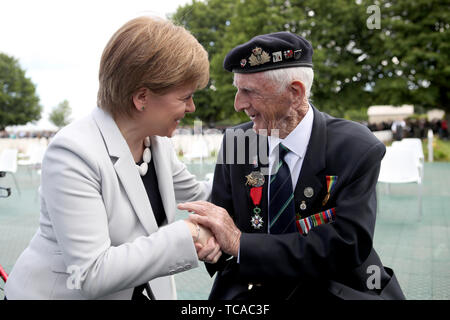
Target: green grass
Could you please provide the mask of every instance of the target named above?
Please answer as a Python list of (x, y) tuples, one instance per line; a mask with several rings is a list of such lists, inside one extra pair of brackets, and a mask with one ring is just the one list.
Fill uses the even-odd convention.
[[(435, 137), (433, 140), (433, 161), (438, 162), (450, 162), (450, 140), (444, 140)], [(422, 142), (424, 154), (426, 161), (428, 158), (428, 139), (423, 139)]]
[[(433, 161), (436, 162), (450, 162), (450, 140), (443, 140), (437, 137), (433, 137)], [(422, 139), (422, 146), (424, 154), (425, 161), (428, 161), (428, 139)], [(391, 146), (393, 141), (388, 141), (390, 142), (385, 143), (386, 146)]]

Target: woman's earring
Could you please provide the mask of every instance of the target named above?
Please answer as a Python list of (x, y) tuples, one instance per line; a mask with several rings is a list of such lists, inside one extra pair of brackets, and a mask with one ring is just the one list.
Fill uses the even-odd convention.
[(142, 106), (141, 109), (143, 112), (145, 108), (145, 106)]

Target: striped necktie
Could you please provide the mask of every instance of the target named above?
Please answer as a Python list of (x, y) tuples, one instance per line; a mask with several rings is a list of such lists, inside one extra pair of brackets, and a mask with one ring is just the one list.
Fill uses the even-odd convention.
[(284, 160), (285, 156), (289, 151), (287, 148), (280, 143), (278, 148), (279, 154), (279, 163), (274, 169), (270, 179), (270, 191), (269, 214), (270, 222), (269, 229), (271, 234), (278, 234), (296, 232), (295, 215), (294, 198), (291, 175), (288, 166)]

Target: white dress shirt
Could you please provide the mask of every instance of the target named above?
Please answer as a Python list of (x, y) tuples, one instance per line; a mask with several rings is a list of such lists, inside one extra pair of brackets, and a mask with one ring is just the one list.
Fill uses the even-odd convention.
[[(290, 150), (286, 155), (284, 159), (290, 170), (292, 180), (293, 192), (298, 180), (303, 162), (309, 142), (312, 130), (314, 115), (313, 109), (310, 105), (305, 116), (291, 133), (286, 138), (282, 139), (277, 137), (269, 136), (268, 142), (269, 144), (269, 172), (272, 172), (272, 168), (277, 158), (275, 154), (276, 147), (281, 143)], [(268, 183), (268, 204), (270, 204), (270, 183)], [(267, 224), (271, 224), (269, 220)]]

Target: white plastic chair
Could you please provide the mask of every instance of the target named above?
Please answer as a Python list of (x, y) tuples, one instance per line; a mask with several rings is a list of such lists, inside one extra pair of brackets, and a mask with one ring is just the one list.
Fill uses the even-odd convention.
[(3, 172), (10, 173), (12, 176), (18, 192), (21, 196), (21, 192), (16, 179), (15, 176), (16, 171), (17, 173), (17, 153), (18, 153), (17, 149), (4, 149), (0, 156), (0, 172)]
[(43, 158), (46, 148), (46, 146), (35, 144), (34, 144), (29, 147), (29, 149), (25, 155), (25, 159), (18, 160), (18, 165), (29, 166), (33, 166), (40, 165), (42, 162)]
[(18, 165), (21, 166), (25, 166), (27, 167), (31, 177), (32, 177), (32, 169), (36, 170), (37, 172), (41, 167), (42, 161), (47, 147), (43, 145), (37, 144), (32, 144), (29, 148), (26, 154), (24, 159), (19, 159), (18, 161)]
[(410, 183), (417, 183), (418, 187), (419, 220), (421, 219), (422, 213), (422, 167), (417, 156), (417, 152), (411, 148), (394, 146), (386, 148), (386, 153), (381, 163), (380, 173), (379, 175), (378, 182), (389, 184)]
[(411, 149), (413, 152), (420, 166), (420, 172), (421, 178), (423, 181), (424, 175), (424, 162), (425, 162), (421, 139), (415, 138), (406, 138), (399, 141), (397, 141), (393, 142), (392, 147), (406, 149)]

